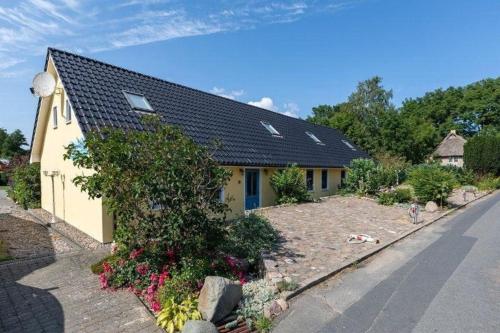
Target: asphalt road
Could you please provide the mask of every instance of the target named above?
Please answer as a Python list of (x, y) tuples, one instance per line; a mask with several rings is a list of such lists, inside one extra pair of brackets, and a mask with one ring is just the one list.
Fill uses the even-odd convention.
[(425, 228), (409, 238), (384, 251), (362, 267), (331, 280), (303, 294), (293, 301), (290, 308), (277, 325), (273, 333), (304, 332), (458, 332), (500, 332), (500, 192), (474, 203), (462, 212)]

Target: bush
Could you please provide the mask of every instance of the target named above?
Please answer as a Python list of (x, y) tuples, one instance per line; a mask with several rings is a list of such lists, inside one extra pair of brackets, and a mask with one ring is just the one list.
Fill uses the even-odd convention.
[(25, 209), (32, 208), (39, 208), (40, 206), (41, 195), (40, 174), (40, 163), (34, 163), (30, 164), (18, 165), (12, 172), (12, 182), (10, 187), (8, 190), (8, 194), (11, 199), (20, 205)]
[(484, 191), (488, 191), (498, 189), (500, 189), (500, 177), (496, 177), (489, 175), (487, 175), (483, 177), (477, 182), (477, 186), (479, 190)]
[(266, 218), (251, 213), (248, 217), (242, 217), (228, 223), (227, 234), (227, 238), (223, 243), (221, 250), (225, 253), (241, 258), (247, 259), (251, 265), (255, 265), (259, 261), (262, 251), (269, 250), (273, 247), (278, 239), (278, 233)]
[(169, 333), (173, 333), (182, 330), (187, 320), (201, 320), (202, 318), (201, 313), (197, 310), (198, 303), (197, 299), (192, 297), (188, 297), (181, 302), (177, 302), (172, 298), (167, 300), (163, 305), (162, 310), (158, 313), (157, 318), (157, 324), (164, 329)]
[(455, 179), (452, 174), (451, 174), (441, 167), (435, 164), (430, 165), (422, 165), (412, 169), (409, 174), (409, 182), (413, 186), (416, 196), (420, 202), (434, 201), (442, 205), (453, 189)]
[(466, 168), (472, 170), (480, 175), (491, 174), (498, 176), (500, 175), (500, 132), (493, 130), (484, 130), (467, 141), (464, 146), (464, 163)]
[(0, 172), (0, 186), (4, 186), (8, 184), (8, 180), (7, 175), (5, 172)]
[(471, 185), (473, 184), (475, 179), (475, 175), (473, 171), (469, 169), (459, 167), (452, 165), (448, 165), (444, 166), (440, 166), (442, 168), (451, 174), (452, 174), (456, 181), (456, 185), (459, 186), (467, 185)]
[(394, 193), (395, 193), (396, 197), (396, 202), (401, 203), (405, 203), (409, 202), (413, 200), (413, 197), (412, 190), (408, 188), (397, 188)]
[(360, 195), (375, 194), (379, 189), (381, 185), (381, 169), (373, 160), (369, 159), (359, 158), (351, 161), (351, 163), (347, 169), (347, 175), (345, 185), (346, 190), (352, 193), (356, 193)]
[(378, 203), (384, 205), (392, 205), (396, 203), (403, 203), (410, 202), (412, 199), (412, 194), (410, 189), (406, 188), (399, 188), (394, 191), (390, 192), (382, 192), (378, 194)]
[(141, 131), (128, 131), (120, 129), (108, 129), (100, 133), (88, 133), (85, 142), (72, 143), (67, 148), (66, 159), (71, 159), (76, 167), (96, 171), (91, 174), (77, 176), (72, 181), (92, 198), (102, 197), (109, 214), (113, 216), (117, 227), (113, 239), (119, 244), (124, 244), (130, 249), (147, 246), (152, 239), (172, 249), (176, 249), (181, 257), (198, 257), (213, 250), (222, 240), (227, 205), (219, 200), (219, 190), (226, 184), (230, 177), (230, 171), (219, 166), (212, 156), (214, 147), (207, 148), (198, 145), (176, 128), (162, 124), (159, 118), (153, 117), (143, 120), (143, 125), (149, 130)]
[(304, 171), (300, 169), (297, 165), (293, 165), (276, 172), (271, 176), (270, 183), (271, 186), (277, 195), (277, 199), (276, 200), (277, 204), (288, 204), (309, 201), (310, 197), (304, 180), (305, 176)]

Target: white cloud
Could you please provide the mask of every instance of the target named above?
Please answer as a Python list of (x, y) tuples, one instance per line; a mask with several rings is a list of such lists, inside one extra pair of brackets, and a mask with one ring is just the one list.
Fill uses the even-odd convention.
[(214, 86), (210, 91), (210, 93), (223, 97), (234, 100), (238, 97), (242, 96), (244, 94), (244, 90), (237, 90), (227, 91), (223, 88), (221, 88)]
[(272, 99), (273, 98), (267, 97), (263, 97), (258, 101), (252, 101), (248, 102), (248, 104), (265, 109), (273, 111), (277, 111), (278, 108), (277, 108)]
[(270, 97), (263, 97), (258, 101), (252, 101), (248, 102), (248, 104), (265, 109), (286, 115), (294, 118), (298, 118), (298, 113), (300, 110), (297, 104), (292, 102), (286, 103), (283, 104), (283, 108), (279, 108)]
[(286, 103), (283, 105), (284, 109), (281, 113), (291, 117), (298, 118), (298, 114), (300, 110), (297, 104), (292, 102), (288, 102), (290, 103)]

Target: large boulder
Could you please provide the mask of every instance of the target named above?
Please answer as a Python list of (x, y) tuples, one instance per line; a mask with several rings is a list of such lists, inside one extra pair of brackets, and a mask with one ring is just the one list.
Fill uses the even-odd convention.
[(207, 321), (201, 320), (188, 320), (185, 324), (182, 330), (182, 333), (218, 333), (218, 331), (216, 327), (213, 323)]
[(206, 321), (217, 322), (223, 319), (233, 310), (240, 300), (242, 296), (242, 286), (238, 283), (222, 277), (214, 276), (207, 276), (206, 278), (198, 300), (198, 309)]
[(438, 210), (438, 205), (434, 202), (432, 201), (428, 201), (425, 206), (425, 211), (430, 212), (434, 212)]

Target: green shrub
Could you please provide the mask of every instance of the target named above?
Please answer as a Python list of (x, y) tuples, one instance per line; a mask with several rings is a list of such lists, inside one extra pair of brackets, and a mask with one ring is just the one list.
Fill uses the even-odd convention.
[(483, 191), (487, 191), (491, 190), (500, 189), (500, 177), (496, 177), (489, 175), (483, 177), (477, 182), (477, 186), (479, 190)]
[(9, 197), (25, 209), (32, 208), (39, 208), (40, 206), (41, 193), (40, 176), (40, 163), (34, 163), (17, 166), (12, 173), (12, 182), (8, 192)]
[(267, 333), (271, 332), (272, 326), (273, 328), (272, 322), (270, 319), (262, 315), (255, 319), (255, 327), (259, 333)]
[(255, 214), (250, 214), (249, 216), (239, 218), (235, 220), (228, 222), (227, 239), (223, 242), (222, 249), (223, 252), (239, 258), (246, 258), (252, 266), (259, 261), (262, 251), (269, 250), (273, 247), (278, 239), (278, 233), (266, 218), (260, 216)]
[(438, 203), (442, 206), (446, 199), (453, 189), (455, 183), (455, 179), (452, 174), (451, 174), (441, 167), (435, 164), (430, 165), (421, 165), (412, 169), (409, 174), (409, 183), (413, 186), (416, 196), (420, 202), (434, 201)]
[(373, 160), (369, 159), (359, 158), (351, 161), (351, 163), (347, 169), (347, 175), (345, 185), (346, 190), (360, 195), (375, 194), (379, 189), (381, 185), (381, 181), (383, 177), (381, 177), (381, 168)]
[(459, 167), (452, 165), (448, 165), (444, 166), (440, 167), (442, 168), (451, 174), (452, 174), (456, 181), (456, 185), (457, 187), (465, 185), (471, 185), (473, 184), (475, 179), (475, 175), (473, 171), (469, 169)]
[(177, 303), (173, 298), (168, 299), (162, 305), (162, 309), (157, 316), (157, 324), (164, 329), (168, 333), (180, 332), (183, 328), (187, 320), (202, 320), (202, 314), (197, 310), (198, 303), (197, 299), (191, 296)]
[(282, 170), (276, 171), (271, 177), (270, 184), (277, 196), (276, 202), (279, 204), (285, 204), (309, 201), (310, 197), (305, 182), (305, 175), (303, 170), (296, 165), (292, 165)]
[(395, 202), (396, 204), (396, 196), (394, 192), (382, 192), (378, 194), (377, 202), (382, 205), (386, 205), (389, 206), (394, 204)]
[(394, 193), (395, 193), (396, 198), (396, 202), (401, 203), (406, 203), (412, 201), (413, 197), (412, 190), (408, 188), (397, 188)]
[(477, 135), (469, 139), (464, 146), (464, 164), (467, 169), (470, 169), (480, 175), (490, 174), (489, 173), (499, 176), (500, 174), (500, 132), (493, 130), (483, 130)]

